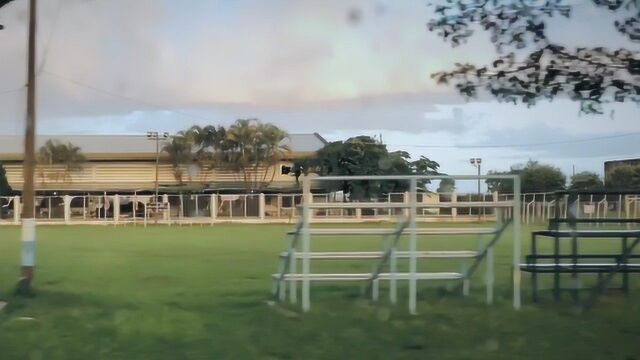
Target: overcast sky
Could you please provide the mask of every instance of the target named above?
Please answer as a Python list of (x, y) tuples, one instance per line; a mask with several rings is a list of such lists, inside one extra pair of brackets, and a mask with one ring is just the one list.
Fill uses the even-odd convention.
[[(486, 34), (479, 33), (468, 45), (453, 49), (427, 30), (425, 24), (432, 15), (424, 0), (332, 1), (297, 1), (102, 0), (40, 0), (38, 130), (39, 134), (84, 133), (142, 133), (148, 130), (176, 131), (194, 124), (228, 124), (241, 117), (255, 117), (275, 123), (291, 133), (318, 132), (333, 141), (360, 134), (381, 134), (392, 150), (403, 149), (415, 156), (425, 155), (439, 162), (447, 174), (470, 174), (476, 171), (468, 162), (469, 157), (482, 157), (484, 169), (507, 169), (509, 165), (533, 159), (557, 165), (570, 176), (572, 168), (602, 172), (603, 160), (640, 156), (640, 107), (629, 103), (608, 108), (607, 116), (580, 116), (577, 104), (564, 99), (530, 108), (497, 103), (486, 97), (467, 103), (448, 87), (437, 86), (428, 75), (451, 67), (454, 62), (487, 63), (495, 54)], [(22, 133), (25, 103), (23, 86), (25, 81), (27, 0), (18, 0), (0, 11), (0, 24), (6, 25), (0, 36), (0, 133)], [(620, 46), (639, 50), (614, 32), (612, 16), (589, 5), (590, 1), (573, 1), (580, 5), (572, 21), (549, 22), (551, 38), (564, 44)]]

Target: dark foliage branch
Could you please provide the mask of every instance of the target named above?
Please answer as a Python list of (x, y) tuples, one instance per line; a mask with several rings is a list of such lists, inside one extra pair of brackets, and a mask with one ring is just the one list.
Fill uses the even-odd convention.
[(15, 0), (0, 0), (0, 8), (4, 7), (4, 6), (13, 1)]
[[(545, 20), (554, 16), (570, 18), (572, 9), (564, 0), (542, 2), (538, 0), (500, 1), (494, 0), (448, 0), (434, 8), (438, 17), (428, 22), (428, 28), (455, 46), (465, 43), (477, 27), (489, 32), (499, 57), (489, 65), (457, 64), (453, 70), (435, 73), (431, 76), (439, 83), (452, 85), (465, 97), (475, 97), (479, 89), (484, 89), (501, 101), (534, 105), (538, 99), (550, 99), (563, 95), (580, 102), (582, 111), (589, 113), (602, 113), (604, 103), (629, 101), (640, 103), (640, 53), (625, 49), (611, 50), (601, 47), (580, 47), (572, 49), (557, 45), (547, 38)], [(623, 20), (614, 22), (614, 26), (632, 42), (640, 41), (640, 0), (591, 0), (595, 5), (613, 12), (622, 11), (632, 15)], [(531, 48), (530, 53), (524, 57), (515, 54), (524, 52)]]
[[(0, 9), (11, 2), (15, 0), (0, 0)], [(1, 23), (0, 25), (0, 30), (3, 30), (4, 28), (4, 27)]]

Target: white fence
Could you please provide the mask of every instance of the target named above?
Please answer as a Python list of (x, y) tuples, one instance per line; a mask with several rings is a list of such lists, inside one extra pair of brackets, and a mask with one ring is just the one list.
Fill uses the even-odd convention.
[[(298, 215), (296, 210), (302, 203), (302, 193), (288, 194), (168, 194), (158, 196), (157, 210), (153, 195), (135, 195), (127, 194), (40, 196), (36, 197), (36, 218), (38, 223), (47, 224), (145, 224), (150, 222), (168, 224), (213, 224), (219, 222), (294, 222)], [(417, 193), (418, 221), (465, 221), (492, 220), (495, 215), (492, 209), (472, 206), (474, 202), (501, 201), (513, 200), (512, 194), (428, 193)], [(638, 217), (640, 213), (640, 195), (595, 195), (580, 195), (577, 200), (580, 217)], [(394, 208), (373, 208), (315, 209), (311, 217), (313, 222), (340, 222), (385, 221), (406, 210)], [(561, 197), (557, 207), (555, 194), (549, 193), (521, 194), (521, 220), (525, 223), (545, 222), (555, 215), (556, 209), (560, 209), (562, 217), (567, 213), (567, 197)], [(0, 197), (0, 224), (20, 224), (21, 198), (17, 197)], [(410, 203), (409, 193), (390, 193), (383, 197), (369, 200), (382, 203)], [(344, 202), (348, 200), (339, 193), (313, 194), (312, 203)], [(458, 207), (436, 207), (432, 204), (459, 203)]]
[[(626, 218), (637, 218), (640, 213), (640, 191), (639, 194), (629, 194), (625, 195), (617, 194), (586, 194), (576, 195), (576, 208), (578, 211), (577, 218), (605, 218), (609, 217)], [(531, 193), (529, 194), (523, 194), (521, 200), (523, 222), (530, 223), (545, 221), (556, 216), (556, 211), (560, 211), (559, 217), (567, 218), (567, 212), (569, 199), (569, 195), (559, 196), (559, 197), (552, 193)], [(500, 195), (500, 199), (507, 199), (511, 195)]]

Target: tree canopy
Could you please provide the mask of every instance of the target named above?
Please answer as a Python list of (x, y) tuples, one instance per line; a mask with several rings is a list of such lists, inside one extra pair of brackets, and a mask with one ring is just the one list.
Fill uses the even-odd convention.
[[(580, 110), (587, 113), (602, 113), (604, 103), (631, 101), (640, 103), (640, 52), (622, 48), (610, 49), (583, 44), (573, 47), (561, 46), (547, 32), (546, 21), (553, 17), (570, 19), (575, 6), (570, 0), (531, 0), (509, 1), (469, 0), (442, 0), (435, 5), (436, 17), (428, 22), (428, 28), (453, 46), (461, 45), (474, 35), (477, 29), (488, 32), (498, 54), (497, 58), (489, 64), (456, 63), (452, 70), (437, 72), (431, 76), (439, 83), (453, 85), (459, 93), (468, 98), (476, 97), (479, 89), (484, 89), (500, 101), (534, 105), (540, 99), (553, 99), (559, 96), (566, 96), (580, 103)], [(612, 26), (631, 42), (640, 42), (640, 0), (590, 0), (594, 5), (612, 18)]]
[(636, 189), (640, 189), (640, 166), (621, 166), (614, 169), (609, 175), (606, 180), (606, 188), (610, 189), (627, 190)]
[(241, 174), (245, 186), (248, 191), (259, 190), (272, 182), (276, 174), (277, 169), (275, 165), (290, 153), (290, 147), (284, 142), (288, 137), (287, 133), (273, 124), (264, 123), (257, 119), (239, 119), (227, 129), (221, 126), (194, 126), (173, 136), (164, 144), (162, 151), (167, 153), (172, 164), (175, 178), (182, 184), (184, 176), (183, 166), (196, 165), (205, 170), (219, 169), (236, 171)]
[[(63, 166), (62, 176), (63, 180), (72, 172), (77, 170), (81, 170), (86, 161), (86, 157), (82, 153), (81, 149), (71, 143), (62, 143), (56, 140), (49, 139), (44, 145), (39, 148), (37, 155), (37, 161), (39, 165), (41, 165), (40, 169), (43, 170), (43, 166), (59, 165)], [(56, 174), (56, 181), (59, 174)]]
[[(348, 176), (359, 175), (409, 175), (413, 174), (428, 175), (438, 174), (439, 163), (423, 156), (413, 162), (408, 152), (402, 151), (389, 152), (386, 145), (368, 136), (359, 136), (350, 138), (345, 141), (338, 141), (332, 142), (323, 147), (313, 158), (297, 161), (293, 168), (297, 177), (304, 173), (314, 173), (320, 175)], [(350, 195), (351, 200), (368, 199), (392, 192), (400, 192), (408, 190), (407, 181), (345, 181), (341, 183), (327, 184), (328, 190), (335, 191), (341, 190)], [(424, 190), (428, 181), (421, 181), (419, 187)]]
[(593, 172), (586, 171), (575, 174), (571, 178), (571, 182), (569, 188), (572, 190), (594, 190), (603, 189), (604, 185), (599, 175)]
[(455, 181), (456, 180), (447, 178), (442, 180), (441, 180), (438, 187), (436, 191), (439, 193), (450, 193), (454, 192), (456, 188)]
[(174, 177), (179, 184), (182, 184), (184, 180), (184, 175), (183, 166), (188, 166), (192, 164), (194, 160), (193, 147), (193, 141), (190, 135), (186, 132), (180, 131), (163, 144), (161, 151), (166, 153), (172, 166)]
[[(523, 165), (521, 164), (512, 166), (510, 170), (505, 172), (495, 171), (489, 171), (488, 175), (519, 175), (521, 182), (521, 193), (546, 192), (550, 192), (565, 189), (566, 181), (565, 175), (557, 168), (551, 165), (541, 164), (536, 161), (530, 161)], [(497, 191), (500, 193), (513, 193), (513, 181), (509, 180), (495, 179), (487, 179), (486, 183), (490, 191)]]

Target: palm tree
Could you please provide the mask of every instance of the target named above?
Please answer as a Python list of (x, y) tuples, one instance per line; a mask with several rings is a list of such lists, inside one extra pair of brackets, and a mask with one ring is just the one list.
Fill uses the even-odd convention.
[(162, 147), (161, 151), (168, 154), (173, 170), (175, 179), (181, 184), (183, 184), (183, 177), (184, 173), (181, 165), (187, 165), (191, 163), (194, 157), (193, 150), (193, 142), (192, 137), (186, 132), (182, 131), (171, 137), (169, 141), (165, 142)]
[(220, 159), (217, 154), (222, 150), (226, 134), (225, 128), (221, 126), (216, 127), (212, 125), (208, 125), (204, 127), (193, 125), (185, 134), (189, 138), (197, 149), (195, 153), (197, 161), (199, 167), (208, 171), (212, 170)]
[[(242, 173), (244, 182), (248, 190), (258, 190), (273, 180), (276, 171), (274, 167), (290, 150), (288, 146), (281, 143), (288, 137), (286, 132), (271, 124), (262, 123), (256, 119), (238, 119), (229, 129), (226, 134), (226, 140), (223, 144), (225, 155), (224, 160), (227, 167)], [(271, 179), (266, 181), (271, 169)]]
[[(87, 158), (82, 153), (80, 147), (74, 145), (70, 142), (65, 144), (55, 140), (49, 139), (39, 150), (37, 156), (37, 162), (41, 165), (40, 170), (43, 181), (45, 180), (44, 171), (44, 166), (63, 165), (63, 181), (65, 181), (72, 171), (81, 170)], [(56, 173), (55, 179), (58, 180), (58, 174)]]
[(257, 133), (258, 123), (257, 119), (238, 119), (229, 129), (226, 134), (225, 149), (225, 165), (234, 171), (241, 172), (243, 176), (243, 181), (248, 188), (251, 188), (251, 174), (249, 173), (251, 165), (255, 162), (255, 150), (257, 139)]
[(276, 166), (278, 162), (290, 154), (291, 150), (290, 146), (284, 143), (285, 140), (289, 138), (289, 135), (283, 130), (272, 124), (264, 124), (260, 126), (260, 138), (262, 142), (260, 149), (262, 153), (263, 164), (266, 168), (261, 182), (266, 183), (267, 174), (267, 169), (272, 168), (271, 179), (267, 182), (271, 182), (275, 176), (276, 172)]

